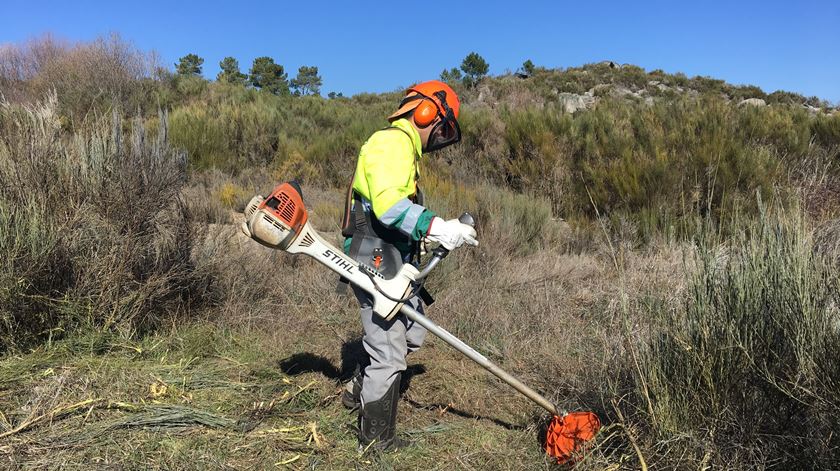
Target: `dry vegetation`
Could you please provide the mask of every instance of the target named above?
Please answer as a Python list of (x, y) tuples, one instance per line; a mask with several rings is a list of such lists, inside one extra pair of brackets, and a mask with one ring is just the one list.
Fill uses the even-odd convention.
[[(0, 462), (11, 468), (52, 468), (59, 462), (75, 468), (248, 469), (537, 469), (557, 467), (540, 453), (541, 411), (434, 338), (409, 361), (409, 382), (401, 404), (402, 430), (418, 441), (416, 447), (381, 457), (355, 450), (354, 415), (342, 409), (336, 393), (358, 360), (360, 327), (354, 300), (334, 294), (335, 279), (314, 263), (265, 249), (237, 234), (238, 213), (250, 196), (294, 175), (303, 179), (305, 200), (317, 228), (337, 242), (341, 192), (357, 148), (394, 103), (394, 95), (366, 95), (350, 98), (286, 97), (154, 72), (151, 58), (115, 38), (70, 46), (49, 39), (2, 51), (0, 65), (0, 238)], [(431, 207), (446, 216), (470, 210), (479, 222), (480, 248), (458, 251), (438, 269), (428, 285), (438, 299), (429, 316), (567, 409), (595, 409), (606, 425), (579, 469), (832, 468), (840, 466), (839, 395), (840, 303), (838, 216), (840, 117), (803, 111), (797, 97), (631, 68), (592, 67), (540, 72), (530, 79), (489, 78), (476, 90), (463, 90), (465, 142), (426, 161), (422, 180)], [(643, 87), (651, 79), (697, 91), (697, 95), (661, 94), (653, 103), (606, 96), (591, 110), (569, 114), (556, 103), (556, 93), (581, 93), (599, 84)], [(739, 109), (730, 99), (765, 97), (773, 106)]]

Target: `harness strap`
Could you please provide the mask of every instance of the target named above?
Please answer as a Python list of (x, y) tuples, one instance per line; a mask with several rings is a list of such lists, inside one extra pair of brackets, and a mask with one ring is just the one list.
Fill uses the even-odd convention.
[[(395, 252), (394, 243), (399, 241), (402, 237), (397, 230), (386, 227), (372, 215), (372, 209), (366, 212), (363, 198), (353, 188), (355, 173), (352, 178), (346, 195), (344, 213), (342, 223), (342, 236), (347, 237), (353, 237), (349, 249), (349, 254), (352, 258), (357, 259), (363, 246), (367, 247), (365, 251), (370, 249), (370, 238), (378, 239), (385, 245), (380, 249), (374, 249), (381, 253), (387, 253), (392, 247)], [(417, 153), (413, 151), (415, 167), (415, 192), (411, 200), (416, 204), (423, 205), (423, 195), (418, 184), (420, 177)], [(416, 241), (411, 244), (412, 248), (409, 258), (409, 262), (416, 260), (420, 264), (420, 242)], [(418, 294), (427, 306), (435, 301), (425, 288), (421, 286)], [(395, 129), (405, 134), (410, 140), (414, 151), (413, 137), (404, 129), (394, 126), (389, 126), (381, 130), (388, 130)], [(344, 293), (349, 280), (342, 278), (336, 290), (340, 293)]]
[[(414, 195), (411, 199), (413, 203), (420, 205), (424, 205), (424, 199), (423, 194), (419, 186), (420, 175), (419, 170), (419, 157), (414, 151), (415, 157), (415, 190)], [(421, 261), (421, 241), (413, 241), (411, 244), (411, 252), (409, 262), (415, 261), (418, 265)], [(413, 151), (414, 149), (413, 139), (410, 133), (400, 127), (394, 126), (390, 126), (382, 129), (385, 130), (394, 129), (402, 132), (408, 137), (412, 144)]]

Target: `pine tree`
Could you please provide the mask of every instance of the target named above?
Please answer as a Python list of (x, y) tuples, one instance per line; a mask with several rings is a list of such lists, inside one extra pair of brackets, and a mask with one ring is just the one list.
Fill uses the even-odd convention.
[(529, 59), (523, 63), (522, 68), (524, 72), (528, 75), (533, 75), (533, 74), (535, 70), (535, 66), (533, 62)]
[(306, 95), (310, 94), (319, 95), (322, 83), (322, 79), (318, 74), (318, 68), (314, 66), (301, 66), (298, 71), (298, 75), (291, 82), (291, 86), (295, 91), (295, 95)]
[(234, 84), (245, 84), (246, 82), (247, 76), (240, 72), (238, 61), (232, 57), (225, 57), (219, 64), (221, 70), (218, 74), (216, 79), (218, 82)]
[(489, 65), (485, 60), (485, 59), (475, 52), (472, 52), (466, 56), (462, 63), (461, 68), (465, 75), (464, 82), (469, 86), (474, 86), (489, 72)]
[(202, 66), (204, 59), (194, 54), (190, 53), (185, 56), (181, 57), (176, 65), (177, 74), (190, 76), (195, 75), (200, 75), (202, 71)]
[(276, 95), (289, 95), (289, 85), (286, 74), (282, 65), (276, 64), (272, 58), (265, 56), (254, 59), (250, 72), (250, 82), (255, 87), (269, 92)]
[(457, 83), (462, 79), (462, 75), (461, 71), (457, 68), (453, 67), (453, 68), (449, 70), (445, 69), (441, 72), (440, 77), (441, 81), (451, 84)]

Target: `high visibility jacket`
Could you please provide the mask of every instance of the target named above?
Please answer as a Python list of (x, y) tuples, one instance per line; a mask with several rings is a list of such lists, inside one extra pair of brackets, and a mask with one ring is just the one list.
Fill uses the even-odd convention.
[(399, 119), (390, 124), (398, 129), (383, 129), (373, 134), (361, 148), (358, 159), (352, 189), (361, 197), (366, 210), (372, 210), (374, 216), (384, 225), (404, 235), (407, 241), (418, 241), (427, 235), (428, 229), (435, 214), (421, 205), (414, 203), (411, 199), (417, 192), (417, 179), (419, 175), (419, 161), (422, 155), (422, 145), (420, 136), (412, 124), (405, 119)]

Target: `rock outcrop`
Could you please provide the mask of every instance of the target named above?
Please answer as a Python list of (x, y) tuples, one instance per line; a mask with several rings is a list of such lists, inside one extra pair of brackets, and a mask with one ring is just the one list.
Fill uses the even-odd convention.
[(564, 109), (568, 113), (573, 113), (580, 110), (591, 109), (597, 102), (597, 98), (587, 94), (581, 95), (569, 93), (558, 93), (558, 102)]

